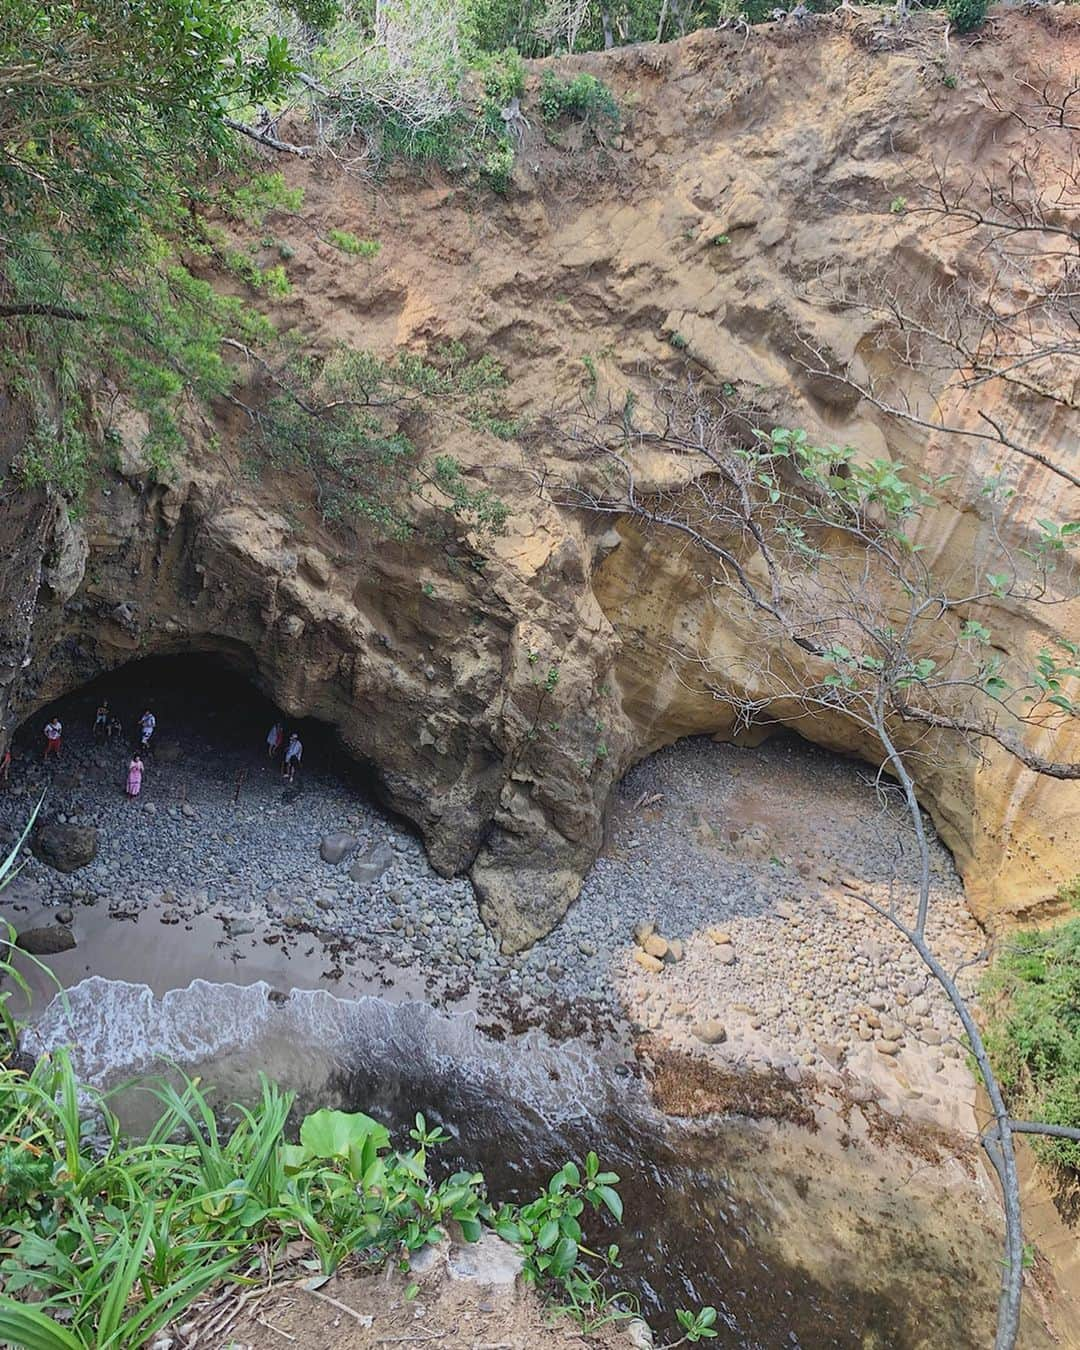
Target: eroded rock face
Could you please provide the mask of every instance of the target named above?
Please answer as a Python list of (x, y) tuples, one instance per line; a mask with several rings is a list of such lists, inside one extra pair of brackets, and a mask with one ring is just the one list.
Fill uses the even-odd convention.
[[(130, 659), (208, 650), (244, 672), (291, 717), (314, 716), (334, 725), (347, 749), (376, 766), (387, 802), (421, 828), (434, 866), (446, 875), (470, 869), (487, 920), (515, 950), (550, 929), (572, 901), (600, 843), (602, 814), (611, 785), (633, 760), (688, 733), (730, 734), (730, 718), (677, 653), (705, 653), (712, 676), (737, 684), (757, 635), (726, 627), (709, 601), (709, 570), (681, 542), (557, 505), (547, 483), (573, 474), (572, 452), (543, 435), (518, 449), (472, 428), (409, 428), (423, 452), (452, 451), (472, 484), (495, 492), (511, 509), (505, 537), (445, 536), (445, 520), (418, 504), (416, 536), (390, 545), (322, 521), (314, 485), (300, 473), (266, 467), (259, 482), (240, 472), (246, 428), (226, 410), (210, 447), (202, 423), (191, 423), (189, 451), (167, 484), (153, 482), (129, 444), (75, 530), (53, 520), (32, 563), (0, 595), (19, 623), (5, 626), (0, 703), (7, 729), (59, 695)], [(947, 278), (967, 244), (928, 243), (915, 217), (889, 211), (898, 196), (914, 199), (932, 164), (959, 152), (992, 169), (1012, 151), (981, 91), (1080, 53), (1074, 19), (1000, 15), (983, 43), (956, 51), (958, 87), (930, 78), (919, 44), (872, 51), (840, 19), (752, 37), (707, 32), (660, 48), (627, 48), (573, 62), (603, 75), (632, 112), (619, 146), (583, 188), (583, 166), (526, 146), (509, 199), (487, 203), (481, 232), (469, 193), (408, 176), (376, 198), (325, 165), (275, 164), (305, 189), (308, 208), (383, 244), (378, 263), (347, 263), (298, 220), (290, 226), (294, 291), (284, 322), (328, 346), (341, 338), (382, 353), (454, 339), (505, 364), (513, 413), (534, 424), (582, 385), (582, 354), (599, 363), (602, 400), (606, 365), (625, 383), (640, 366), (674, 361), (673, 333), (706, 377), (753, 389), (765, 416), (952, 479), (944, 508), (926, 525), (928, 554), (946, 574), (965, 566), (988, 542), (979, 490), (997, 458), (974, 463), (967, 443), (896, 426), (836, 384), (807, 373), (795, 335), (842, 360), (875, 353), (871, 319), (810, 302), (807, 283), (839, 259), (856, 282), (873, 278), (890, 257), (921, 287)], [(1039, 902), (1077, 869), (1080, 787), (1037, 779), (1007, 757), (941, 737), (919, 761), (920, 791), (962, 867), (980, 914)], [(1061, 517), (1060, 481), (1025, 461), (1008, 526), (1023, 546), (1039, 516)], [(1019, 607), (999, 616), (1003, 638), (1021, 647), (1080, 628), (1075, 600), (1036, 617)], [(802, 733), (843, 751), (865, 752), (850, 726), (818, 719)], [(1049, 451), (1077, 440), (1075, 422), (1028, 426), (1029, 438)], [(43, 517), (28, 510), (3, 526), (30, 549)], [(1076, 757), (1080, 739), (1064, 731), (1039, 748)]]

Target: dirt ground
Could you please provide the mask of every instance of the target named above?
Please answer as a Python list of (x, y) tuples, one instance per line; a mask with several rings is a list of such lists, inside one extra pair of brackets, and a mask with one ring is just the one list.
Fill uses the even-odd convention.
[[(339, 1274), (314, 1291), (303, 1280), (240, 1294), (230, 1290), (209, 1300), (175, 1336), (168, 1350), (289, 1350), (388, 1350), (392, 1347), (444, 1350), (631, 1350), (635, 1342), (624, 1326), (607, 1326), (589, 1334), (545, 1307), (535, 1293), (519, 1284), (486, 1286), (471, 1279), (454, 1278), (443, 1264), (423, 1278), (388, 1267), (377, 1275)], [(413, 1299), (406, 1297), (412, 1283), (420, 1286)]]

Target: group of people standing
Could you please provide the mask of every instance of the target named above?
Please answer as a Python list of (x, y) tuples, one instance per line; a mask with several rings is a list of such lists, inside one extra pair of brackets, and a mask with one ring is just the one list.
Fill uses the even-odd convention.
[[(157, 726), (155, 714), (148, 707), (139, 719), (137, 744), (129, 764), (125, 784), (125, 794), (132, 799), (140, 794), (145, 769), (144, 758), (148, 753)], [(109, 707), (108, 702), (103, 700), (96, 710), (93, 726), (94, 741), (111, 743), (123, 736), (122, 724)], [(43, 759), (44, 763), (60, 761), (63, 745), (63, 724), (59, 716), (53, 716), (44, 727), (45, 741)]]
[[(137, 744), (129, 764), (125, 784), (125, 794), (133, 799), (140, 795), (145, 769), (145, 761), (158, 725), (155, 715), (148, 707), (139, 719)], [(272, 761), (282, 754), (282, 776), (290, 783), (294, 782), (303, 756), (303, 745), (297, 732), (293, 731), (287, 739), (284, 724), (277, 720), (266, 737), (267, 757)], [(96, 710), (93, 726), (94, 741), (111, 743), (122, 738), (123, 728), (119, 718), (111, 711), (107, 701), (103, 700)], [(44, 727), (45, 746), (43, 762), (60, 761), (63, 742), (63, 725), (59, 717), (53, 716)], [(10, 765), (10, 752), (6, 752), (2, 772), (5, 777)]]
[(284, 753), (282, 763), (282, 776), (291, 783), (295, 781), (296, 773), (301, 763), (303, 754), (303, 744), (295, 731), (290, 734), (286, 744), (284, 724), (277, 720), (270, 729), (266, 739), (268, 760), (274, 760), (284, 747)]

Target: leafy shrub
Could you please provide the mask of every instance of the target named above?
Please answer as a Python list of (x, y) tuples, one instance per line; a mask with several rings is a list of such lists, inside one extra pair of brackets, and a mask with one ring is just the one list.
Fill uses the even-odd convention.
[(283, 0), (283, 7), (292, 13), (311, 28), (324, 32), (333, 28), (342, 17), (342, 8), (340, 0)]
[(327, 236), (330, 242), (340, 250), (348, 254), (368, 258), (374, 258), (380, 252), (381, 242), (377, 240), (363, 239), (348, 231), (332, 228), (327, 231)]
[(581, 73), (567, 80), (548, 69), (542, 79), (539, 97), (540, 112), (546, 121), (554, 122), (566, 117), (588, 122), (606, 121), (617, 127), (621, 120), (618, 104), (609, 88), (591, 74)]
[(988, 10), (989, 0), (947, 0), (946, 7), (951, 24), (955, 31), (962, 34), (975, 30), (983, 24)]
[(60, 429), (43, 427), (33, 434), (19, 457), (17, 468), (18, 479), (26, 488), (48, 488), (67, 498), (73, 505), (73, 512), (77, 514), (82, 496), (88, 483), (91, 458), (91, 450), (86, 437), (69, 416)]
[(487, 152), (482, 165), (481, 176), (496, 193), (504, 195), (509, 191), (515, 159), (514, 147), (508, 140), (504, 139)]
[[(1015, 1112), (1051, 1124), (1080, 1127), (1080, 920), (1075, 919), (1052, 929), (1020, 933), (1005, 947), (984, 979), (982, 992), (991, 1016), (984, 1039), (996, 1072)], [(1074, 1175), (1080, 1171), (1080, 1142), (1035, 1138), (1034, 1148), (1043, 1158)]]
[(482, 54), (478, 58), (477, 67), (483, 79), (485, 96), (498, 107), (503, 107), (516, 97), (520, 98), (524, 92), (525, 82), (525, 69), (523, 60), (517, 51), (512, 48), (507, 48), (502, 51)]

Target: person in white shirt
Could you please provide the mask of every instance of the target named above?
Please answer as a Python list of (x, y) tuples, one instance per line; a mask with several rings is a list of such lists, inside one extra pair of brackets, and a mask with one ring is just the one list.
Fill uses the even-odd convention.
[(283, 764), (283, 774), (291, 784), (295, 779), (296, 769), (301, 763), (303, 751), (302, 743), (298, 735), (294, 732), (290, 736), (285, 752)]
[(44, 729), (45, 741), (44, 759), (59, 758), (62, 746), (62, 723), (58, 718), (54, 718), (46, 724)]
[(154, 715), (150, 710), (146, 710), (140, 720), (140, 744), (141, 748), (146, 749), (149, 745), (155, 731), (156, 725), (156, 719)]

